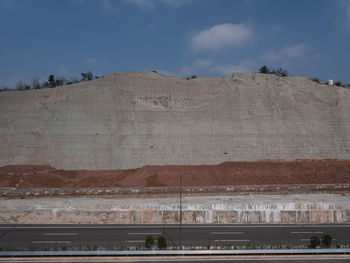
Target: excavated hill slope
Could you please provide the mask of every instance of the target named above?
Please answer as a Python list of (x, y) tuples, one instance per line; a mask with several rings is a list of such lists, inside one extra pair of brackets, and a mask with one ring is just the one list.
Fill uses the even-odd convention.
[(164, 77), (156, 73), (115, 73), (101, 79), (50, 89), (4, 92), (0, 92), (0, 166), (26, 164), (46, 164), (61, 169), (84, 169), (89, 170), (138, 168), (148, 165), (208, 165), (231, 161), (254, 161), (266, 159), (350, 159), (350, 90), (342, 87), (322, 85), (302, 77), (279, 77), (274, 75), (254, 74), (234, 74), (228, 77), (212, 78), (183, 79)]

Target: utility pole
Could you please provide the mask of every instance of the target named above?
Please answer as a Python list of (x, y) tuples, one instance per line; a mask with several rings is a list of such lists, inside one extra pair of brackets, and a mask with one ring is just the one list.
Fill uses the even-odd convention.
[(179, 187), (180, 185), (179, 189), (180, 201), (180, 206), (179, 223), (179, 248), (181, 251), (182, 247), (182, 174), (180, 171), (180, 182)]

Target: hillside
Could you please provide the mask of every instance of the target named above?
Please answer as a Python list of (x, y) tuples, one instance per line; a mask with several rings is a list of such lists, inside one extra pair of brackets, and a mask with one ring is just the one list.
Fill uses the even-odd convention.
[(73, 170), (106, 170), (138, 168), (149, 165), (213, 165), (227, 162), (240, 161), (314, 159), (350, 159), (350, 90), (342, 87), (322, 85), (302, 77), (279, 77), (274, 75), (254, 74), (235, 74), (227, 77), (186, 79), (164, 77), (156, 73), (126, 73), (112, 74), (100, 79), (52, 89), (4, 92), (0, 92), (0, 166), (29, 164), (38, 165), (50, 165), (58, 169)]

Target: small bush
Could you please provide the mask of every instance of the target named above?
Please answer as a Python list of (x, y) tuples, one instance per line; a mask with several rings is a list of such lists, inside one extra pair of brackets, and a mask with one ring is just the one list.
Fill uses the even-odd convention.
[(332, 237), (329, 235), (324, 235), (322, 238), (322, 245), (325, 247), (329, 248), (331, 246), (332, 242)]
[(149, 235), (148, 235), (145, 240), (145, 246), (147, 249), (151, 249), (151, 248), (154, 244), (154, 240), (153, 236)]
[(275, 70), (277, 71), (274, 71), (274, 74), (284, 77), (288, 76), (288, 72), (280, 67)]
[(337, 81), (336, 80), (335, 85), (341, 87), (339, 86), (343, 86), (342, 85), (341, 81)]
[(316, 82), (320, 84), (322, 82), (317, 78), (312, 78), (312, 81)]
[(164, 236), (159, 236), (157, 242), (158, 248), (161, 249), (165, 249), (167, 248), (167, 244), (166, 239)]
[(152, 70), (153, 73), (159, 73), (155, 70)]
[(320, 239), (317, 235), (313, 235), (310, 240), (310, 246), (311, 248), (315, 248), (319, 246), (321, 243)]
[(197, 78), (197, 77), (195, 74), (190, 77), (193, 79)]
[(266, 74), (273, 74), (284, 77), (288, 76), (288, 72), (280, 67), (276, 69), (271, 71), (265, 64), (264, 66), (259, 69), (259, 73)]
[(265, 74), (269, 74), (270, 72), (270, 71), (266, 65), (262, 66), (259, 70), (259, 73)]

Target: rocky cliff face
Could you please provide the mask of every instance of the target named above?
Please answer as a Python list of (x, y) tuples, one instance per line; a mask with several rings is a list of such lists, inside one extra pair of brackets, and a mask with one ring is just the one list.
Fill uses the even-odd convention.
[(127, 169), (151, 165), (216, 164), (228, 161), (254, 161), (264, 159), (319, 159), (323, 158), (350, 159), (350, 89), (333, 86), (321, 85), (302, 77), (292, 77), (282, 78), (274, 75), (252, 74), (235, 74), (231, 76), (219, 78), (200, 78), (188, 80), (164, 77), (154, 73), (115, 73), (102, 79), (51, 89), (0, 93), (0, 166), (12, 164), (48, 164), (57, 168), (70, 169)]

